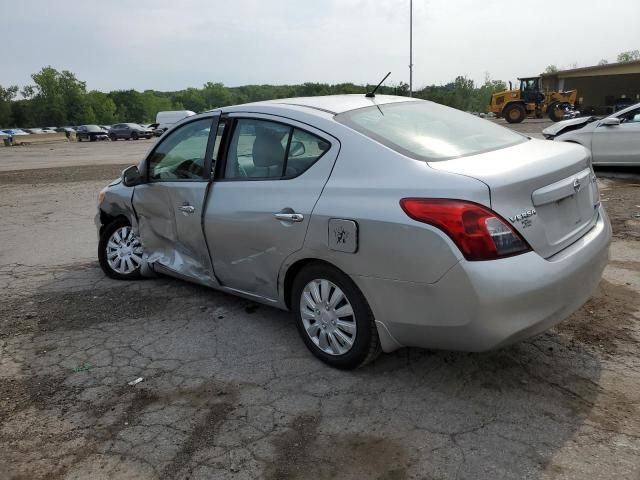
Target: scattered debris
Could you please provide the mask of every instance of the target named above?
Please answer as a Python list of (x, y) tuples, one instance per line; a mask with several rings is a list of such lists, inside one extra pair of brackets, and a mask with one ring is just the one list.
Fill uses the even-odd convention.
[(84, 364), (80, 366), (73, 368), (72, 371), (74, 373), (78, 373), (84, 371), (88, 371), (92, 366), (89, 364)]
[(143, 381), (143, 377), (139, 377), (134, 380), (129, 382), (128, 383), (129, 386), (134, 386), (139, 383)]

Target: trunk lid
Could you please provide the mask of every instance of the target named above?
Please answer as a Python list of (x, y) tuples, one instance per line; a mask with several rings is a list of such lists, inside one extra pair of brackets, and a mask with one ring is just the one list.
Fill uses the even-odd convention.
[(449, 160), (429, 163), (432, 168), (475, 178), (488, 185), (491, 197), (491, 208), (516, 229), (535, 251), (543, 257), (548, 258), (573, 243), (588, 231), (597, 222), (599, 199), (598, 187), (592, 170), (589, 151), (578, 145), (561, 142), (531, 140), (518, 145), (491, 152)]

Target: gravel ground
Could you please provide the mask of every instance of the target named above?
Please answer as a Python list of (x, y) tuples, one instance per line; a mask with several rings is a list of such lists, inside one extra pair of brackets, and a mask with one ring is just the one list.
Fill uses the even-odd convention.
[[(96, 238), (92, 220), (98, 190), (127, 164), (138, 162), (142, 143), (69, 144), (58, 150), (0, 149), (0, 165), (22, 164), (27, 171), (0, 171), (0, 289), (0, 449), (0, 478), (100, 478), (361, 479), (498, 479), (640, 479), (640, 217), (640, 176), (632, 172), (624, 178), (611, 178), (606, 171), (599, 183), (615, 231), (610, 262), (598, 291), (587, 305), (552, 331), (509, 348), (482, 354), (474, 354), (405, 349), (379, 358), (374, 364), (354, 372), (334, 371), (315, 360), (305, 349), (288, 314), (208, 289), (166, 278), (127, 283), (106, 279), (96, 264)], [(74, 161), (76, 166), (40, 169), (43, 163), (57, 166)], [(109, 147), (109, 160), (101, 164), (98, 158)]]

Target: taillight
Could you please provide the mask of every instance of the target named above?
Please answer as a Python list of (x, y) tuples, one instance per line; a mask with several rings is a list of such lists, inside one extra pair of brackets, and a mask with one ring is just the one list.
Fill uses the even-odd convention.
[(404, 198), (399, 202), (402, 208), (408, 216), (417, 221), (435, 226), (447, 234), (454, 242), (468, 261), (488, 260), (520, 254), (532, 250), (525, 240), (503, 219), (493, 211), (481, 205), (471, 202), (459, 200), (447, 199), (415, 198)]

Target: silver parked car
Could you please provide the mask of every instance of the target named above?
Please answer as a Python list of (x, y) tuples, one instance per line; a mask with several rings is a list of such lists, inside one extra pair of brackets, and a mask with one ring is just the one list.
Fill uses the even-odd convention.
[(600, 198), (588, 150), (578, 145), (530, 139), (485, 120), (430, 102), (390, 96), (347, 95), (277, 100), (223, 108), (185, 119), (167, 132), (140, 163), (125, 170), (122, 177), (101, 191), (96, 221), (99, 231), (99, 260), (107, 276), (129, 280), (157, 272), (178, 277), (292, 312), (303, 340), (315, 356), (336, 367), (353, 368), (372, 360), (381, 350), (389, 352), (404, 346), (480, 351), (503, 346), (540, 333), (564, 319), (586, 302), (596, 287), (607, 262), (611, 228)]
[(601, 119), (593, 116), (573, 119), (559, 122), (543, 130), (543, 134), (546, 139), (577, 143), (591, 150), (594, 165), (629, 166), (640, 166), (640, 102)]

